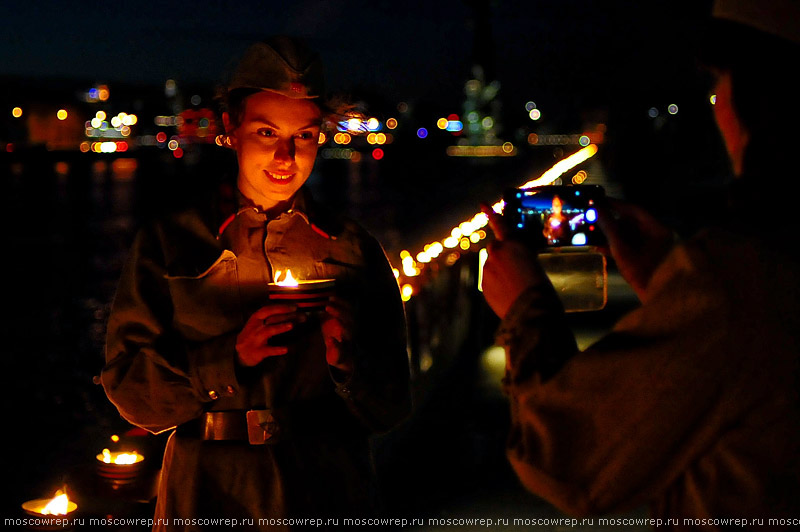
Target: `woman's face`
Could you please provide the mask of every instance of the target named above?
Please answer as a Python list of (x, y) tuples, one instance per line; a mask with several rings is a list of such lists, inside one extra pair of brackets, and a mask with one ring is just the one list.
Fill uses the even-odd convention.
[(557, 216), (561, 214), (562, 210), (562, 202), (559, 197), (560, 196), (555, 195), (553, 198), (552, 203), (552, 212)]
[(321, 112), (318, 106), (310, 100), (289, 98), (277, 93), (262, 91), (249, 96), (245, 101), (241, 124), (233, 125), (228, 114), (223, 114), (223, 121), (237, 155), (239, 168), (238, 187), (243, 195), (263, 210), (268, 210), (283, 202), (289, 201), (310, 176), (317, 155), (321, 121)]

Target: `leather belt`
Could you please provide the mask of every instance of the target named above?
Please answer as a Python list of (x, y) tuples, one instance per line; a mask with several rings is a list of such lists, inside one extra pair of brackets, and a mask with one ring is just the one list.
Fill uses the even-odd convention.
[(274, 444), (291, 437), (316, 436), (324, 432), (334, 432), (340, 434), (356, 434), (362, 429), (354, 416), (350, 414), (344, 402), (334, 395), (328, 395), (317, 399), (291, 403), (280, 407), (248, 410), (211, 411), (177, 427), (178, 434), (208, 441), (235, 441), (248, 442), (253, 445)]
[(183, 424), (176, 429), (179, 434), (195, 437), (208, 441), (246, 441), (253, 445), (260, 445), (277, 442), (280, 438), (282, 430), (276, 421), (271, 410), (265, 409), (261, 410), (248, 410), (218, 411), (206, 412), (198, 418)]

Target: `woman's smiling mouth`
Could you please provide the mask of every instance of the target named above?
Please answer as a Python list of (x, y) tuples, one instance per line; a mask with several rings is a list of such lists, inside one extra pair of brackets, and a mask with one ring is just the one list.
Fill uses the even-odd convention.
[(264, 170), (265, 173), (270, 180), (270, 181), (281, 184), (286, 184), (290, 182), (295, 174), (293, 173), (276, 173)]

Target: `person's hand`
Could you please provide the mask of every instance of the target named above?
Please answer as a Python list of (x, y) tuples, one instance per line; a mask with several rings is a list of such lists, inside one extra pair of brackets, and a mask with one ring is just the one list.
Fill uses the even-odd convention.
[(354, 311), (349, 303), (337, 297), (332, 297), (325, 309), (321, 323), (321, 328), (326, 350), (326, 360), (329, 365), (347, 373), (352, 373), (353, 367), (351, 350), (355, 324)]
[(528, 288), (540, 282), (545, 274), (540, 267), (536, 254), (529, 246), (508, 237), (509, 230), (503, 218), (486, 205), (482, 205), (482, 210), (489, 218), (489, 224), (496, 238), (488, 247), (488, 257), (484, 266), (482, 286), (485, 299), (494, 312), (502, 319), (519, 296)]
[(610, 253), (614, 259), (621, 274), (642, 301), (650, 280), (655, 270), (664, 259), (674, 245), (674, 236), (671, 230), (663, 225), (645, 210), (637, 206), (618, 200), (608, 198), (604, 203), (598, 206), (598, 224), (606, 236)]
[(288, 346), (275, 346), (269, 345), (269, 340), (279, 334), (289, 331), (299, 322), (303, 320), (304, 316), (298, 312), (296, 306), (286, 305), (267, 305), (254, 312), (247, 321), (244, 327), (237, 337), (236, 346), (237, 360), (242, 366), (251, 367), (256, 365), (268, 357), (284, 355), (288, 352)]

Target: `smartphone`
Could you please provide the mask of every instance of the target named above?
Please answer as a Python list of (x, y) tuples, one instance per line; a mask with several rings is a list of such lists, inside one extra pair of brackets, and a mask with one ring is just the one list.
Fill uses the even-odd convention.
[(605, 194), (604, 189), (597, 185), (573, 185), (559, 186), (550, 185), (526, 189), (512, 189), (507, 191), (504, 196), (505, 205), (503, 215), (508, 222), (512, 230), (525, 239), (533, 239), (535, 244), (541, 247), (592, 247), (605, 244), (605, 239), (597, 225), (597, 203)]

